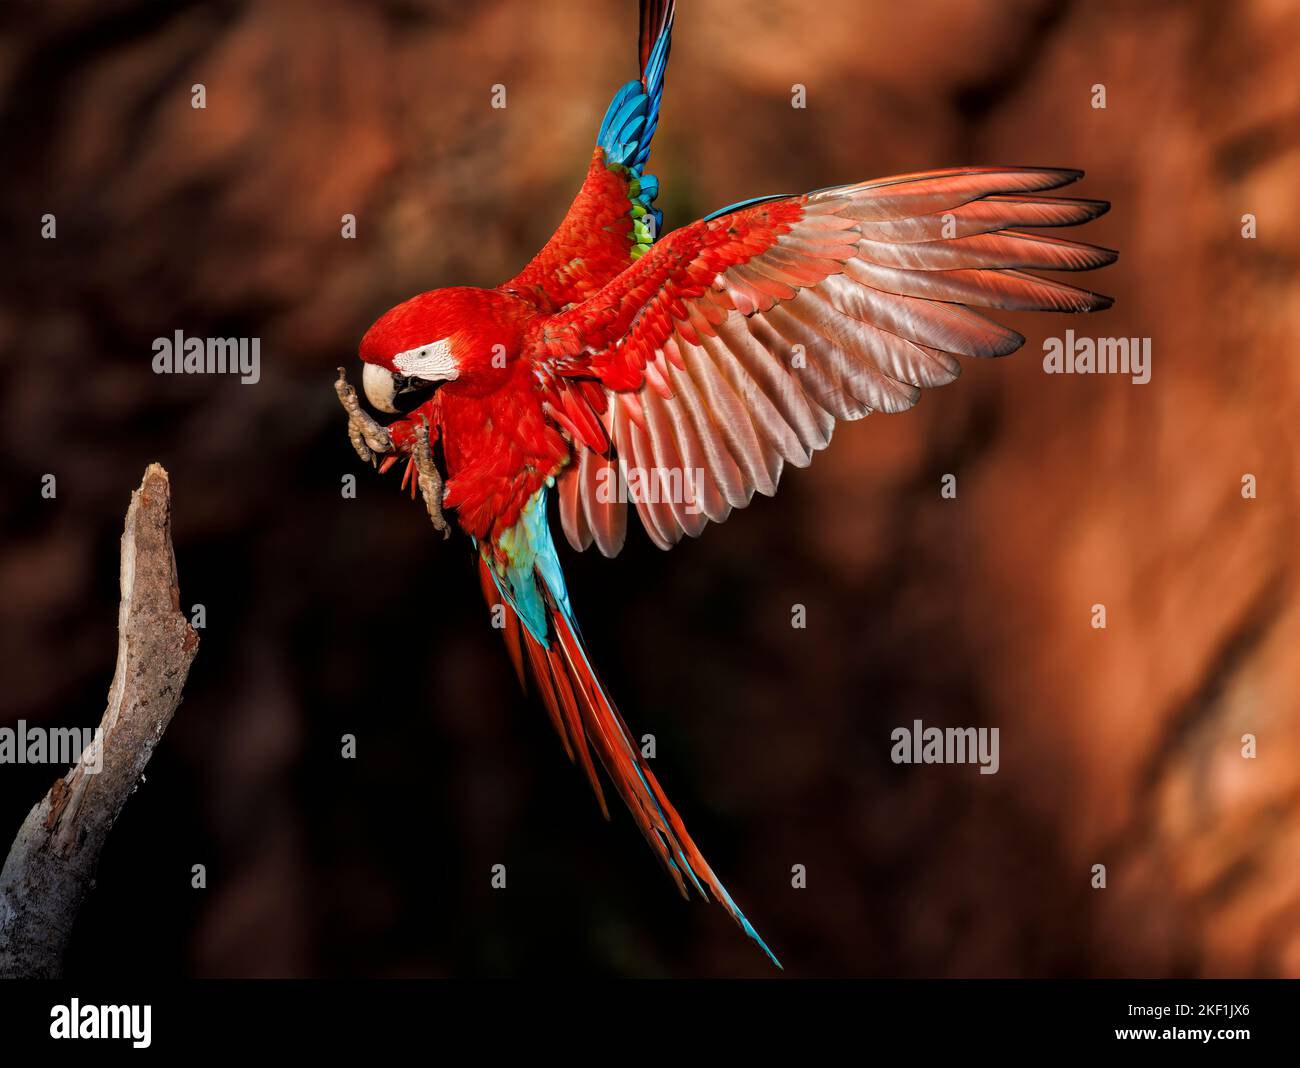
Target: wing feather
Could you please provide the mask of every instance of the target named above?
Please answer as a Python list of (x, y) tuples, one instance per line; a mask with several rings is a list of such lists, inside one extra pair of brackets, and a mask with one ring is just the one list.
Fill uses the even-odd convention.
[[(1082, 172), (1047, 168), (971, 168), (909, 175), (743, 205), (672, 233), (588, 300), (549, 319), (539, 346), (545, 368), (556, 379), (598, 383), (609, 399), (600, 420), (610, 447), (598, 455), (599, 435), (568, 404), (576, 460), (561, 478), (560, 515), (569, 541), (580, 549), (594, 543), (606, 556), (619, 552), (626, 534), (623, 503), (594, 503), (594, 472), (654, 473), (634, 504), (653, 542), (665, 549), (746, 505), (755, 493), (774, 494), (785, 465), (805, 466), (831, 439), (835, 421), (910, 409), (923, 391), (952, 381), (960, 372), (959, 356), (998, 357), (1020, 348), (1025, 338), (973, 308), (1083, 312), (1109, 307), (1110, 297), (1028, 271), (1087, 271), (1115, 261), (1110, 249), (1033, 232), (1037, 228), (1076, 225), (1104, 214), (1106, 202), (1034, 195), (1075, 181)], [(673, 472), (696, 499), (644, 492), (664, 485), (663, 472)]]

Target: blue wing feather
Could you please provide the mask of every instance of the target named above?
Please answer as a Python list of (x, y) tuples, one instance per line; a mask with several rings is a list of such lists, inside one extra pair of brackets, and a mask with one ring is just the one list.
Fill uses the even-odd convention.
[(787, 198), (791, 194), (772, 194), (746, 199), (717, 210), (700, 220), (706, 222), (760, 203)]

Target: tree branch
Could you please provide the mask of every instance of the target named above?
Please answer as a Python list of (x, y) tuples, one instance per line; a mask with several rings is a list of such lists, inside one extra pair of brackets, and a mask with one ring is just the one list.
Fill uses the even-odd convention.
[(122, 540), (117, 664), (99, 734), (74, 766), (31, 811), (16, 836), (0, 875), (0, 977), (58, 977), (78, 911), (89, 889), (110, 830), (139, 779), (180, 702), (185, 680), (198, 647), (198, 637), (180, 610), (175, 559), (171, 540), (170, 485), (165, 469), (152, 463), (131, 499)]

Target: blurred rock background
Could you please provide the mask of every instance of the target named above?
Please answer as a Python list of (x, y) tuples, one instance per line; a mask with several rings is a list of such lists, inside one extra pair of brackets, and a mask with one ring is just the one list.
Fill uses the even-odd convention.
[[(1300, 290), (1300, 6), (1292, 0), (1156, 2), (683, 0), (653, 166), (670, 226), (744, 197), (968, 162), (1075, 165), (1089, 172), (1078, 193), (1112, 200), (1113, 211), (1078, 236), (1123, 250), (1095, 285), (1119, 299), (1092, 318), (1012, 317), (1029, 342), (1019, 357), (976, 365), (910, 413), (840, 427), (831, 449), (724, 526), (662, 555), (639, 532), (617, 561), (563, 551), (594, 656), (636, 733), (656, 733), (660, 776), (716, 869), (795, 976), (1300, 975), (1300, 592), (1297, 588)], [(1, 724), (96, 724), (113, 665), (118, 536), (130, 491), (151, 459), (171, 471), (183, 605), (204, 604), (208, 622), (183, 706), (115, 833), (75, 942), (71, 975), (769, 975), (765, 962), (715, 908), (678, 901), (623, 812), (607, 827), (538, 707), (520, 694), (482, 610), (463, 539), (443, 545), (395, 485), (358, 466), (330, 382), (374, 317), (414, 292), (451, 283), (492, 285), (513, 274), (548, 236), (578, 186), (605, 103), (636, 66), (633, 0), (304, 2), (14, 1), (0, 10), (3, 555), (0, 565)], [(891, 765), (889, 731), (913, 721), (1001, 727), (1001, 771)], [(1043, 375), (1042, 340), (1072, 327), (1083, 335), (1152, 337), (1153, 380)], [(263, 381), (153, 375), (152, 342), (174, 332), (262, 338)], [(50, 782), (51, 768), (0, 767), (0, 816), (13, 829)], [(357, 734), (359, 759), (340, 760), (341, 734)], [(940, 476), (958, 475), (958, 500), (939, 499)], [(508, 865), (509, 890), (488, 888), (494, 863)], [(808, 630), (789, 628), (793, 603), (808, 606)], [(39, 238), (43, 213), (57, 215), (57, 240)], [(358, 474), (358, 500), (340, 498), (346, 472)], [(194, 863), (207, 865), (208, 889), (189, 888)], [(342, 214), (357, 215), (357, 240), (340, 238)], [(58, 476), (57, 500), (40, 499), (44, 473)], [(807, 866), (808, 889), (790, 888), (791, 865)], [(1258, 216), (1258, 239), (1241, 238), (1242, 214)], [(1090, 627), (1092, 604), (1107, 605), (1108, 629)], [(489, 107), (494, 83), (507, 86), (508, 108)], [(1241, 758), (1244, 733), (1258, 737), (1258, 759)], [(789, 106), (794, 83), (807, 86), (807, 109)]]

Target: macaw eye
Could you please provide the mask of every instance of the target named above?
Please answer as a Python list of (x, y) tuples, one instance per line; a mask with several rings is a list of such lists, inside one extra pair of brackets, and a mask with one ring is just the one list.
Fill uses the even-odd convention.
[(392, 358), (393, 365), (400, 374), (418, 376), (429, 381), (454, 380), (459, 376), (460, 370), (452, 351), (452, 342), (450, 338), (444, 338), (437, 341), (428, 343), (398, 353)]

